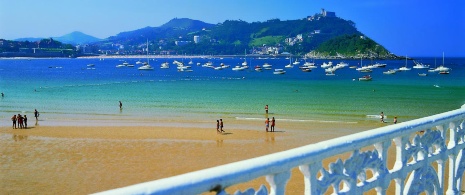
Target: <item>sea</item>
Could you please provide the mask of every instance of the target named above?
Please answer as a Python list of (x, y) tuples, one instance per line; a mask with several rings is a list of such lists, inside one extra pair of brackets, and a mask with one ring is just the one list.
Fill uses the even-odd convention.
[[(41, 125), (179, 125), (190, 125), (198, 121), (199, 127), (206, 122), (214, 124), (217, 119), (222, 118), (229, 120), (263, 120), (265, 105), (269, 105), (269, 115), (290, 122), (318, 122), (351, 123), (379, 121), (379, 115), (382, 111), (390, 122), (395, 115), (400, 122), (416, 119), (460, 108), (465, 102), (465, 58), (444, 58), (444, 66), (451, 68), (450, 74), (440, 74), (422, 69), (413, 69), (390, 75), (382, 74), (387, 70), (396, 69), (405, 65), (411, 69), (414, 64), (412, 60), (312, 60), (319, 66), (310, 72), (302, 72), (297, 64), (292, 68), (284, 68), (291, 60), (284, 58), (221, 57), (189, 58), (184, 57), (172, 58), (148, 58), (154, 70), (138, 70), (137, 61), (147, 61), (147, 59), (129, 58), (86, 58), (64, 59), (0, 59), (0, 90), (4, 95), (0, 100), (0, 126), (11, 126), (10, 117), (16, 114), (26, 115), (32, 121), (34, 108), (40, 112), (39, 121)], [(386, 64), (386, 68), (377, 68), (369, 73), (362, 73), (352, 68), (347, 67), (337, 70), (333, 76), (327, 76), (320, 65), (330, 61), (335, 64), (342, 61), (357, 67), (377, 62)], [(429, 65), (433, 68), (442, 64), (442, 58), (416, 58), (415, 60)], [(192, 71), (177, 71), (174, 59), (190, 66)], [(222, 63), (231, 67), (221, 70), (201, 66), (210, 61), (216, 67)], [(233, 71), (232, 68), (239, 65), (246, 60), (249, 68), (242, 71)], [(272, 70), (255, 71), (254, 66), (266, 64), (272, 65)], [(359, 81), (358, 78), (368, 74), (372, 76), (372, 81)], [(132, 63), (134, 67), (115, 67), (123, 62)], [(286, 74), (273, 74), (273, 69), (284, 69)], [(168, 61), (170, 68), (161, 70), (160, 65)], [(419, 76), (418, 73), (427, 73), (427, 76)], [(124, 106), (119, 109), (119, 100)], [(305, 60), (299, 59), (302, 65)], [(194, 64), (186, 64), (192, 60)]]

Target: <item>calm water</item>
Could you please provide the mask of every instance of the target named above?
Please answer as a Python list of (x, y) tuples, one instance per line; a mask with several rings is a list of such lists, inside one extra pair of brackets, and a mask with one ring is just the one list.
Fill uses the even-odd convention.
[[(283, 68), (290, 61), (285, 59), (248, 59), (249, 71), (232, 71), (231, 68), (245, 60), (238, 58), (193, 59), (192, 72), (177, 72), (176, 66), (172, 63), (175, 59), (151, 59), (150, 63), (155, 69), (151, 71), (141, 71), (137, 69), (136, 59), (0, 59), (0, 91), (6, 94), (0, 101), (0, 116), (2, 125), (10, 125), (9, 119), (12, 115), (20, 113), (27, 114), (31, 119), (35, 108), (41, 112), (41, 119), (49, 122), (56, 121), (108, 120), (126, 120), (136, 124), (137, 119), (176, 121), (188, 118), (201, 121), (210, 121), (222, 117), (236, 120), (263, 119), (264, 105), (269, 104), (271, 115), (281, 119), (289, 120), (358, 122), (377, 119), (372, 117), (383, 111), (391, 122), (393, 116), (398, 116), (400, 121), (405, 121), (456, 109), (465, 104), (465, 58), (445, 58), (445, 65), (452, 69), (447, 76), (429, 72), (427, 77), (419, 77), (418, 72), (427, 72), (427, 69), (402, 72), (391, 75), (383, 75), (383, 71), (403, 66), (406, 60), (378, 61), (387, 64), (386, 68), (374, 69), (371, 74), (374, 80), (367, 82), (358, 81), (358, 78), (366, 74), (347, 67), (336, 72), (336, 76), (326, 76), (323, 69), (319, 67), (311, 72), (303, 72), (296, 66), (282, 75), (274, 75), (271, 70), (257, 72), (251, 67), (268, 63), (275, 68)], [(211, 60), (217, 67), (221, 62), (232, 66), (228, 69), (216, 70), (195, 65), (198, 63), (203, 64)], [(435, 66), (435, 58), (422, 58), (421, 62)], [(114, 67), (125, 61), (134, 64), (133, 68), (128, 67), (118, 68)], [(350, 66), (359, 66), (360, 60), (346, 60)], [(161, 62), (170, 62), (170, 69), (160, 69)], [(330, 60), (315, 60), (318, 66)], [(117, 107), (120, 99), (123, 103), (123, 111)], [(95, 64), (95, 69), (87, 69), (87, 64)], [(190, 59), (177, 59), (187, 64)], [(438, 58), (437, 65), (442, 64), (442, 59)], [(414, 62), (409, 61), (407, 66), (412, 67)], [(369, 60), (364, 60), (362, 64), (370, 64)], [(332, 60), (336, 64), (341, 60)]]

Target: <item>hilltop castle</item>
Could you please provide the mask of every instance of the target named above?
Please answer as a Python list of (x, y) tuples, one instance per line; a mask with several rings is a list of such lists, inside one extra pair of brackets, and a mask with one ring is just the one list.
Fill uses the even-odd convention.
[(307, 19), (307, 20), (311, 21), (315, 20), (319, 20), (322, 17), (336, 17), (336, 13), (335, 12), (331, 12), (327, 11), (323, 8), (321, 9), (321, 13), (318, 14), (318, 13), (312, 16), (308, 16)]

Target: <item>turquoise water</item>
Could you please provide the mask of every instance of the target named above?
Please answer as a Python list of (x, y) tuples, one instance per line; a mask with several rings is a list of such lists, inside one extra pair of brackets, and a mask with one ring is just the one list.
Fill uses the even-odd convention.
[[(391, 121), (393, 116), (398, 116), (401, 122), (456, 109), (465, 104), (465, 58), (445, 58), (445, 66), (452, 68), (449, 75), (430, 73), (425, 77), (421, 77), (416, 74), (427, 70), (413, 70), (384, 76), (383, 71), (404, 66), (405, 60), (379, 61), (388, 64), (386, 68), (374, 69), (372, 73), (373, 81), (363, 82), (356, 79), (366, 74), (347, 67), (336, 72), (336, 76), (326, 76), (322, 68), (315, 69), (311, 72), (303, 72), (296, 66), (292, 69), (287, 69), (285, 75), (274, 75), (271, 71), (255, 72), (253, 66), (268, 63), (275, 68), (282, 68), (290, 62), (285, 59), (248, 59), (250, 69), (245, 71), (217, 70), (194, 65), (198, 62), (202, 64), (210, 60), (217, 66), (222, 62), (232, 67), (244, 61), (240, 58), (206, 59), (193, 59), (192, 72), (178, 72), (172, 63), (174, 59), (151, 59), (150, 64), (156, 68), (152, 71), (141, 71), (131, 67), (115, 68), (124, 61), (134, 64), (139, 59), (0, 59), (0, 89), (5, 95), (0, 102), (0, 117), (5, 121), (4, 125), (9, 125), (9, 118), (14, 114), (23, 113), (32, 118), (34, 109), (41, 111), (41, 120), (52, 121), (125, 120), (135, 124), (140, 120), (151, 120), (178, 121), (186, 118), (196, 121), (208, 121), (224, 118), (243, 120), (263, 118), (264, 107), (267, 103), (270, 108), (270, 115), (286, 120), (307, 121), (331, 121), (352, 122), (378, 120), (371, 115), (376, 115), (383, 111)], [(423, 58), (422, 62), (434, 66), (434, 58)], [(170, 69), (159, 69), (161, 62), (170, 62)], [(358, 66), (361, 60), (346, 61), (351, 66)], [(118, 108), (118, 101), (123, 101), (123, 111)], [(95, 64), (95, 69), (87, 69), (87, 64)], [(330, 60), (315, 60), (318, 65)], [(335, 65), (341, 60), (332, 60)], [(409, 61), (409, 66), (413, 67), (413, 62)], [(371, 63), (367, 59), (363, 64)], [(439, 58), (437, 64), (442, 64)], [(186, 63), (190, 60), (184, 59)]]

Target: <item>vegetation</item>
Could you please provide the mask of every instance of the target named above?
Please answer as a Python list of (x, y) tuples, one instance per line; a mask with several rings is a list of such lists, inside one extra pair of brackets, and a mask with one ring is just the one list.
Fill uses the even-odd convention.
[(354, 35), (344, 35), (333, 38), (321, 44), (316, 50), (316, 51), (321, 53), (325, 55), (334, 56), (341, 54), (347, 55), (354, 56), (362, 54), (371, 54), (376, 57), (386, 56), (390, 54), (386, 49), (379, 45), (371, 39), (360, 35), (352, 34)]

